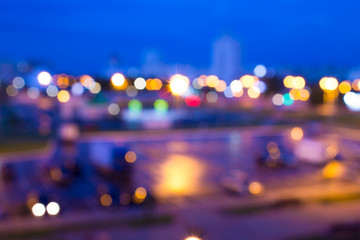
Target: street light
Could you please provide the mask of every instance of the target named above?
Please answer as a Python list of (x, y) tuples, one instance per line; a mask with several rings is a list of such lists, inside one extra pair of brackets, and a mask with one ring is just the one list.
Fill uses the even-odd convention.
[(176, 74), (170, 78), (170, 89), (173, 95), (178, 96), (180, 96), (186, 92), (189, 86), (189, 82), (190, 84), (188, 77), (178, 74)]
[(202, 239), (195, 236), (191, 236), (184, 239), (187, 240), (200, 240)]
[(324, 102), (324, 106), (323, 111), (324, 109), (324, 114), (328, 115), (332, 115), (334, 114), (336, 110), (335, 106), (335, 102), (337, 98), (339, 93), (338, 88), (339, 84), (337, 79), (333, 77), (323, 77), (319, 82), (319, 84), (320, 88), (324, 91), (323, 98)]

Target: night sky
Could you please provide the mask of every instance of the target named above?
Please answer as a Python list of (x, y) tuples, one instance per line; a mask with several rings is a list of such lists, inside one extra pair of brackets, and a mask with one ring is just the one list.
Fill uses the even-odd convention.
[(69, 73), (102, 73), (109, 62), (110, 56), (118, 56), (122, 67), (141, 66), (143, 57), (146, 51), (151, 50), (157, 51), (166, 64), (190, 64), (197, 68), (207, 68), (211, 63), (211, 50), (213, 41), (225, 34), (230, 35), (241, 43), (241, 56), (244, 66), (253, 66), (259, 63), (272, 66), (317, 66), (332, 65), (348, 67), (360, 67), (360, 1), (350, 1), (320, 0), (255, 0), (249, 1), (221, 0), (161, 0), (147, 1), (143, 0), (117, 1), (63, 0), (59, 1), (39, 0), (0, 0), (0, 61), (15, 61), (23, 59), (34, 60), (46, 63), (61, 71)]

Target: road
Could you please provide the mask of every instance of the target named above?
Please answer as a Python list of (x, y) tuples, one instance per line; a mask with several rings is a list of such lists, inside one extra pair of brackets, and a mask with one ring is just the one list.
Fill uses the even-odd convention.
[[(203, 130), (195, 130), (143, 133), (113, 133), (84, 135), (79, 141), (81, 153), (86, 154), (88, 148), (97, 143), (125, 144), (138, 155), (135, 164), (134, 182), (136, 186), (144, 186), (162, 202), (154, 211), (160, 214), (165, 213), (174, 216), (174, 221), (165, 226), (145, 227), (139, 231), (123, 227), (107, 229), (94, 229), (90, 234), (81, 230), (68, 233), (55, 233), (62, 239), (103, 239), (110, 236), (114, 240), (119, 235), (126, 236), (121, 239), (156, 239), (161, 238), (182, 239), (189, 229), (199, 228), (206, 233), (206, 239), (235, 239), (230, 236), (238, 236), (242, 239), (281, 239), (313, 232), (324, 231), (331, 222), (353, 220), (360, 217), (354, 210), (359, 207), (359, 203), (328, 205), (308, 204), (300, 209), (296, 208), (256, 214), (249, 217), (237, 216), (224, 216), (218, 212), (228, 206), (247, 205), (253, 203), (270, 201), (289, 197), (306, 198), (329, 194), (352, 193), (359, 191), (357, 177), (350, 182), (335, 181), (329, 183), (322, 180), (319, 167), (301, 165), (294, 168), (283, 168), (274, 170), (257, 168), (254, 159), (257, 153), (261, 152), (269, 141), (277, 141), (286, 151), (291, 151), (294, 143), (289, 140), (289, 127), (268, 127)], [(39, 166), (38, 159), (31, 159), (22, 164), (17, 158), (13, 163), (20, 178), (13, 187), (2, 188), (2, 200), (17, 200), (25, 197), (28, 191), (45, 187), (60, 196), (72, 195), (85, 185), (89, 190), (83, 195), (79, 195), (71, 200), (60, 198), (66, 202), (62, 216), (53, 220), (66, 224), (71, 219), (77, 219), (74, 224), (91, 219), (94, 215), (104, 219), (118, 216), (120, 218), (137, 213), (138, 209), (113, 209), (111, 216), (105, 209), (100, 209), (94, 197), (94, 190), (100, 180), (90, 172), (88, 177), (69, 190), (56, 188), (50, 183), (41, 181), (36, 170)], [(264, 183), (265, 195), (255, 197), (247, 196), (234, 196), (226, 194), (220, 183), (221, 178), (229, 173), (233, 169), (238, 169), (247, 173), (251, 178)], [(359, 145), (357, 139), (342, 138), (339, 147), (343, 149), (345, 158), (352, 162), (357, 157), (353, 148)], [(343, 130), (335, 129), (341, 134), (336, 134), (333, 129), (325, 129), (319, 138), (339, 138), (357, 133), (351, 132), (344, 134)], [(32, 218), (26, 220), (8, 221), (0, 229), (0, 233), (22, 226)], [(286, 223), (290, 224), (288, 228), (281, 227)], [(90, 154), (83, 161), (89, 161)], [(75, 206), (68, 204), (78, 202)], [(256, 231), (257, 227), (263, 231)], [(41, 222), (40, 228), (45, 223)], [(303, 128), (307, 133), (307, 127)]]

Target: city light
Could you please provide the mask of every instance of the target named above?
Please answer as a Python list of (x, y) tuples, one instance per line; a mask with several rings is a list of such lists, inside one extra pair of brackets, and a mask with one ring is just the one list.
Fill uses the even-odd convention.
[(108, 194), (104, 193), (106, 194), (104, 194), (100, 197), (100, 201), (101, 205), (105, 207), (109, 207), (112, 203), (112, 197)]
[(40, 93), (38, 88), (34, 87), (30, 87), (27, 92), (28, 97), (31, 99), (37, 99), (39, 97)]
[(45, 206), (41, 203), (37, 203), (35, 204), (34, 204), (32, 208), (32, 212), (35, 217), (40, 217), (44, 215), (46, 211), (46, 210)]
[(129, 101), (128, 106), (130, 112), (138, 113), (142, 111), (142, 107), (143, 107), (141, 102), (139, 100), (133, 99)]
[(146, 189), (142, 187), (138, 187), (135, 191), (133, 198), (134, 203), (138, 204), (142, 203), (145, 199), (147, 195), (147, 193)]
[(101, 90), (101, 87), (100, 83), (96, 82), (93, 82), (89, 88), (89, 91), (94, 94), (98, 94)]
[(302, 139), (304, 134), (302, 128), (298, 127), (295, 127), (291, 129), (290, 135), (293, 140), (298, 141)]
[(111, 78), (111, 82), (114, 87), (114, 88), (118, 88), (124, 85), (125, 81), (125, 76), (120, 73), (116, 73), (114, 74), (113, 74)]
[(354, 111), (360, 111), (360, 93), (348, 92), (344, 95), (343, 100), (344, 98), (344, 102), (349, 110)]
[(23, 78), (21, 77), (15, 77), (12, 82), (12, 84), (15, 88), (20, 89), (21, 89), (25, 86), (25, 82)]
[(267, 71), (266, 67), (263, 65), (260, 64), (258, 65), (254, 68), (254, 72), (255, 76), (259, 77), (260, 78), (264, 77), (266, 75)]
[(162, 99), (157, 99), (154, 103), (154, 109), (158, 112), (162, 112), (164, 113), (168, 111), (169, 106), (167, 102), (168, 101), (166, 101)]
[(39, 84), (45, 86), (49, 85), (51, 82), (52, 78), (50, 74), (47, 72), (43, 71), (39, 73), (37, 77)]
[(185, 99), (185, 102), (187, 106), (194, 107), (198, 107), (200, 105), (201, 101), (200, 97), (196, 95), (189, 95), (191, 96), (187, 96)]
[(215, 87), (215, 90), (218, 92), (224, 92), (227, 86), (226, 87), (226, 82), (222, 80), (219, 80)]
[(180, 96), (186, 92), (189, 86), (189, 79), (185, 76), (179, 74), (175, 74), (177, 75), (172, 76), (170, 80), (170, 89), (173, 95), (178, 96)]
[(135, 88), (137, 87), (132, 86), (128, 86), (126, 90), (126, 92), (127, 96), (132, 97), (133, 97), (137, 96), (138, 92), (139, 91)]
[(50, 202), (46, 207), (46, 210), (48, 214), (54, 216), (58, 214), (60, 210), (60, 207), (58, 203), (54, 202)]
[(351, 91), (352, 90), (351, 83), (348, 81), (344, 81), (340, 83), (339, 86), (339, 92), (343, 94), (347, 94), (346, 93)]
[(126, 162), (130, 163), (134, 163), (135, 162), (137, 157), (135, 152), (131, 151), (129, 151), (125, 154), (125, 158)]
[(161, 80), (157, 78), (152, 78), (154, 79), (150, 79), (146, 80), (146, 89), (148, 90), (157, 91), (161, 89), (163, 85)]
[(49, 97), (55, 97), (57, 96), (59, 91), (58, 92), (58, 88), (54, 85), (50, 85), (46, 88), (46, 92)]
[(272, 97), (272, 101), (274, 105), (279, 106), (283, 105), (284, 103), (284, 98), (282, 94), (276, 94)]
[(219, 81), (219, 78), (218, 77), (214, 75), (211, 75), (207, 77), (206, 78), (205, 80), (206, 86), (213, 88), (215, 88)]
[(333, 160), (334, 161), (331, 161), (323, 168), (322, 173), (323, 177), (326, 178), (337, 178), (341, 177), (344, 173), (345, 172), (345, 168), (343, 164), (337, 161)]
[(205, 86), (205, 82), (200, 78), (195, 78), (192, 82), (192, 86), (196, 89), (201, 89)]
[(260, 80), (255, 76), (247, 75), (245, 75), (240, 78), (241, 83), (244, 88), (249, 88), (253, 86), (254, 85), (256, 85), (254, 84)]
[(92, 84), (96, 81), (88, 75), (82, 75), (80, 78), (80, 82), (84, 87), (88, 89), (94, 85)]
[(119, 105), (115, 103), (111, 103), (108, 107), (108, 110), (109, 114), (114, 116), (119, 114), (120, 110), (120, 109)]
[(74, 83), (71, 87), (71, 91), (73, 95), (77, 96), (81, 96), (84, 92), (84, 88), (82, 84), (77, 82), (78, 83)]
[(185, 238), (185, 240), (202, 240), (198, 237), (194, 236), (190, 236), (190, 237)]
[(283, 104), (289, 106), (293, 104), (294, 100), (292, 96), (290, 95), (292, 94), (287, 93), (283, 95)]
[(338, 86), (338, 80), (336, 78), (332, 77), (324, 77), (319, 81), (319, 85), (321, 89), (327, 92), (336, 90)]
[(252, 194), (257, 195), (262, 193), (263, 191), (263, 187), (261, 183), (257, 182), (253, 182), (249, 184), (249, 192)]
[(255, 99), (259, 97), (260, 95), (260, 91), (258, 87), (254, 86), (253, 86), (251, 87), (247, 90), (248, 97), (249, 96), (251, 98)]
[(7, 95), (13, 97), (17, 96), (19, 92), (19, 90), (12, 85), (8, 85), (10, 86), (7, 86), (6, 91)]
[(242, 83), (238, 80), (233, 80), (230, 85), (231, 91), (234, 93), (238, 93), (242, 92), (243, 88), (243, 87)]
[(206, 95), (206, 99), (209, 103), (213, 103), (217, 102), (218, 98), (218, 96), (216, 92), (214, 91), (209, 91)]
[(305, 86), (305, 79), (302, 77), (297, 76), (297, 78), (296, 76), (293, 80), (292, 86), (293, 84), (293, 88), (298, 89), (303, 89)]
[(134, 85), (136, 89), (141, 90), (145, 89), (146, 85), (146, 82), (144, 78), (138, 77), (140, 78), (136, 78), (134, 82)]
[(65, 90), (62, 90), (58, 92), (57, 97), (59, 102), (65, 103), (69, 101), (70, 100), (70, 96), (69, 92)]

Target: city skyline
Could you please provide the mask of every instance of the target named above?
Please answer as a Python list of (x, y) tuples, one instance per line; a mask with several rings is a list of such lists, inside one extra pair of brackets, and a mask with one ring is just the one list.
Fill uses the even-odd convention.
[[(212, 43), (225, 34), (240, 42), (242, 51), (241, 58), (244, 66), (250, 69), (258, 64), (277, 67), (284, 66), (292, 68), (335, 66), (350, 68), (357, 68), (360, 62), (356, 57), (360, 50), (359, 44), (360, 36), (355, 30), (359, 22), (356, 16), (357, 3), (353, 1), (346, 5), (339, 5), (334, 1), (319, 1), (315, 3), (308, 1), (294, 1), (290, 3), (278, 0), (271, 3), (261, 0), (254, 2), (239, 3), (231, 0), (216, 3), (181, 1), (164, 2), (159, 0), (150, 4), (143, 1), (138, 1), (125, 4), (110, 0), (99, 5), (94, 1), (67, 1), (60, 3), (53, 3), (39, 0), (29, 3), (23, 0), (13, 1), (6, 0), (1, 3), (0, 18), (2, 25), (0, 60), (16, 61), (21, 60), (35, 60), (53, 66), (57, 71), (75, 74), (103, 74), (112, 56), (118, 56), (120, 66), (125, 68), (142, 66), (147, 51), (154, 49), (159, 53), (164, 63), (172, 65), (190, 65), (198, 69), (208, 68), (211, 64)], [(18, 8), (19, 3), (24, 7)]]

